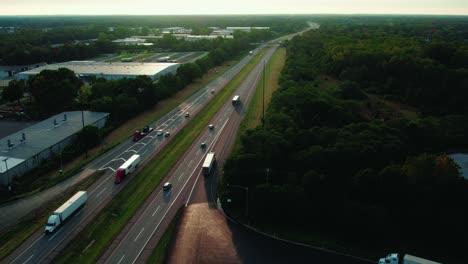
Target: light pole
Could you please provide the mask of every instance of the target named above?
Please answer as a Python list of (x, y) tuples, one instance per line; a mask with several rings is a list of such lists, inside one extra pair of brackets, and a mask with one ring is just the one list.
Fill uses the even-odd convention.
[(265, 98), (265, 65), (266, 63), (264, 59), (263, 72), (263, 89), (262, 106), (262, 124), (264, 127), (264, 123), (265, 107), (265, 100), (264, 102)]
[(245, 190), (246, 190), (246, 216), (248, 220), (248, 204), (249, 198), (248, 191), (248, 187), (246, 187), (238, 185), (233, 185), (227, 184), (227, 187), (231, 187), (238, 188)]
[(8, 184), (10, 192), (11, 190), (11, 184), (9, 176), (7, 161), (9, 158), (6, 158), (2, 160), (5, 162), (6, 169), (5, 174), (9, 177), (7, 178), (8, 180)]

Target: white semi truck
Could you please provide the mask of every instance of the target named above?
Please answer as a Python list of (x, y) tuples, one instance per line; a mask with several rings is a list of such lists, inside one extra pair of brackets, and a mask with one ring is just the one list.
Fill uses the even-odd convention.
[(392, 253), (383, 258), (379, 260), (378, 264), (441, 264), (441, 263), (425, 259), (407, 254), (402, 254)]
[(205, 176), (210, 174), (212, 168), (214, 163), (215, 163), (215, 152), (212, 152), (208, 153), (203, 164), (202, 171)]
[(121, 183), (122, 180), (137, 168), (141, 160), (140, 155), (134, 154), (136, 155), (131, 156), (127, 161), (118, 168), (115, 175), (115, 179), (114, 181), (116, 184)]
[(87, 199), (87, 191), (79, 191), (67, 201), (56, 210), (54, 212), (48, 219), (44, 232), (47, 233), (51, 233), (55, 231), (59, 226), (75, 212), (86, 203)]

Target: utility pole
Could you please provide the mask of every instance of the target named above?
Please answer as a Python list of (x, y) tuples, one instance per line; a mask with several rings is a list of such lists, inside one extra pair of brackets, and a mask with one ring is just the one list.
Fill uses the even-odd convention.
[(265, 114), (265, 67), (266, 63), (264, 59), (263, 72), (263, 88), (262, 105), (262, 124), (264, 127), (264, 122), (265, 122), (264, 118)]

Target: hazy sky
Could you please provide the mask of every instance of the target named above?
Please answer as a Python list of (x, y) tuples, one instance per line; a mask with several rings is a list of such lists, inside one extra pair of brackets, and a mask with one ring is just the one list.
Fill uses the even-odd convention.
[(468, 0), (249, 0), (233, 0), (229, 1), (217, 0), (0, 0), (0, 15), (42, 15), (65, 14), (80, 14), (84, 15), (99, 14), (128, 14), (132, 15), (169, 14), (312, 14), (316, 13), (373, 14), (455, 14), (468, 15)]

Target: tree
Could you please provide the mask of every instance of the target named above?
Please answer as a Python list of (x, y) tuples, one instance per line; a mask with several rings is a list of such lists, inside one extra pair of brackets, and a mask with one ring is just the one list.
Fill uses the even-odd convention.
[(34, 103), (38, 108), (40, 112), (39, 114), (45, 116), (64, 111), (67, 107), (72, 105), (82, 84), (80, 80), (76, 77), (74, 72), (65, 68), (61, 68), (57, 70), (45, 70), (40, 73), (29, 80), (29, 85), (34, 99)]
[(3, 99), (9, 101), (13, 101), (17, 100), (19, 104), (20, 103), (19, 99), (23, 96), (23, 92), (25, 91), (25, 81), (23, 80), (15, 80), (17, 79), (10, 81), (7, 87), (3, 89), (2, 96)]

